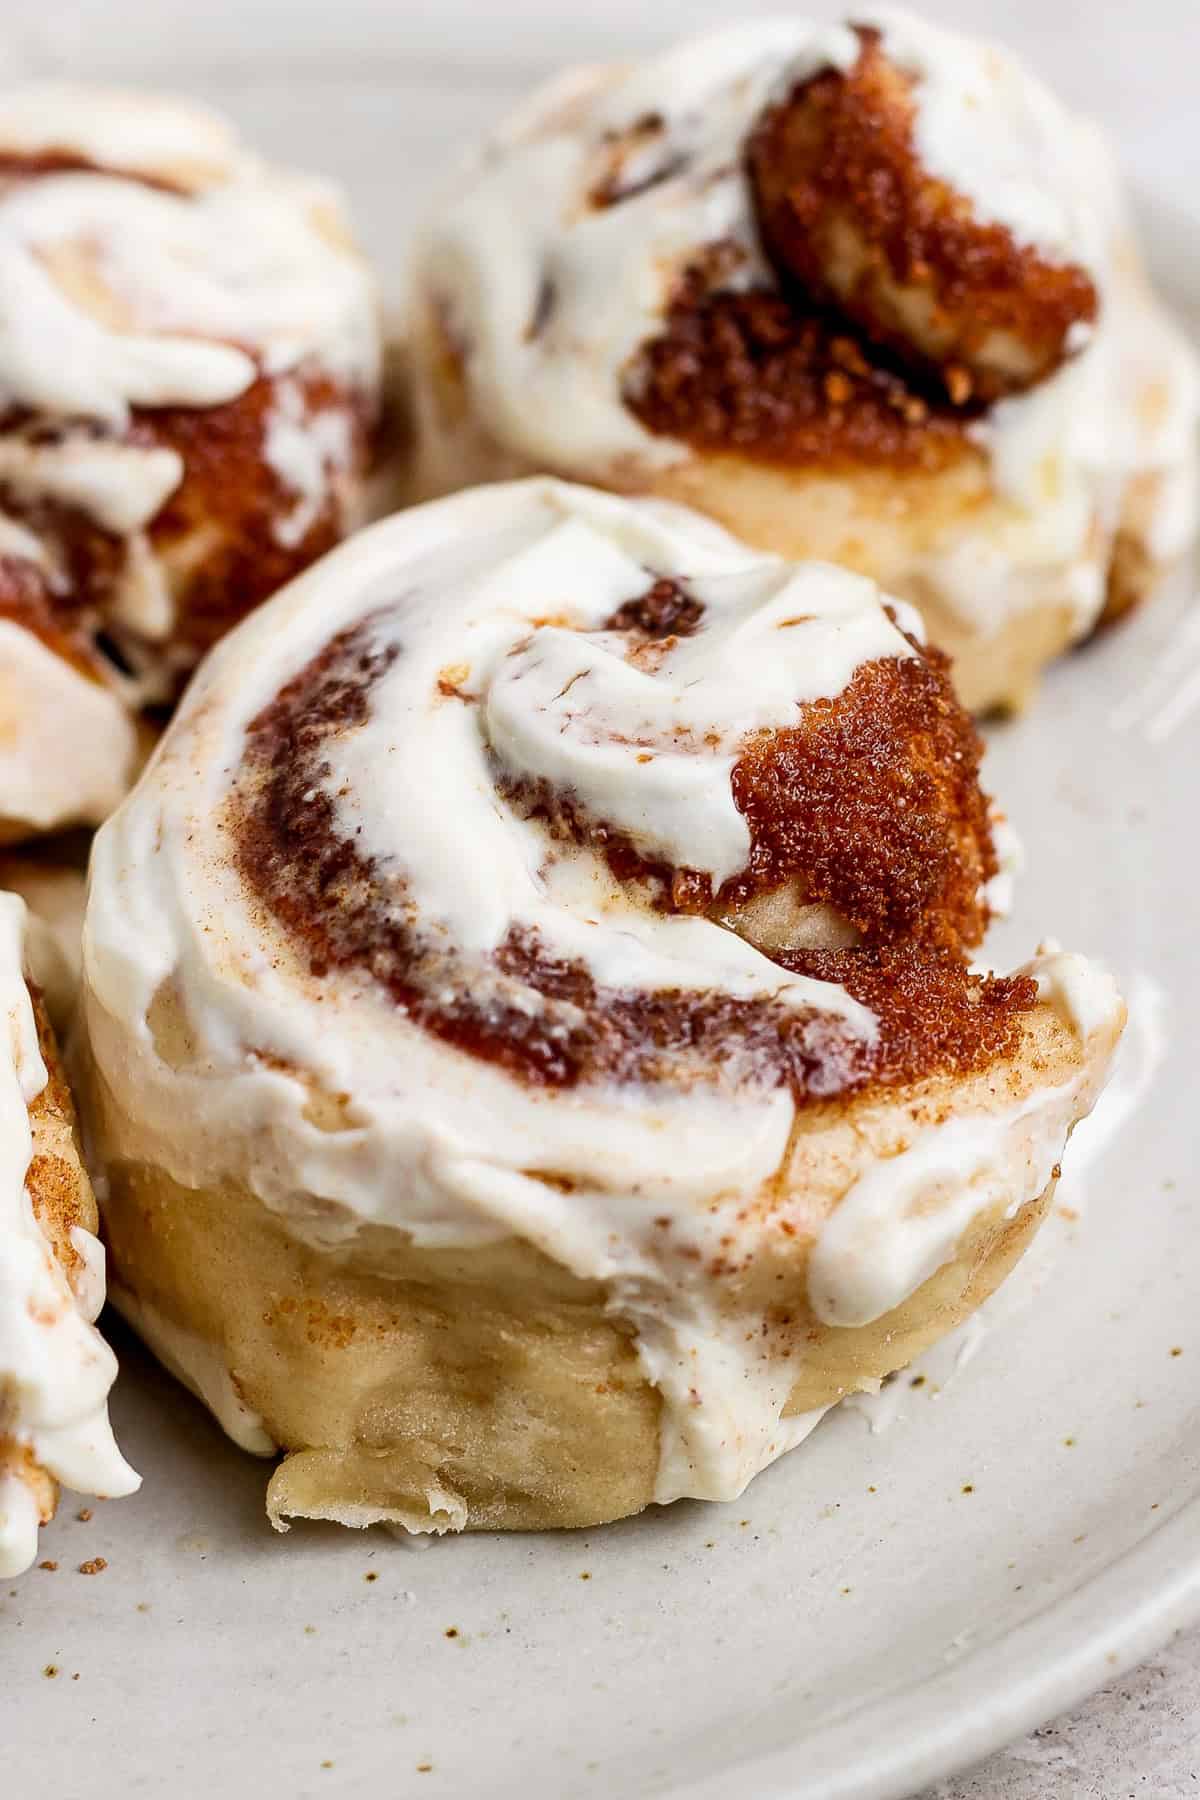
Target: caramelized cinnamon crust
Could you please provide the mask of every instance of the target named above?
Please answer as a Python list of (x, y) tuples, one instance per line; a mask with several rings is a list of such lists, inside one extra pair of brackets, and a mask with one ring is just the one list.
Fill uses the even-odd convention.
[(734, 799), (751, 827), (751, 855), (746, 873), (727, 886), (720, 899), (733, 904), (799, 876), (808, 901), (828, 902), (872, 944), (959, 952), (980, 942), (988, 921), (980, 886), (997, 872), (985, 798), (978, 781), (983, 742), (952, 691), (948, 659), (935, 649), (925, 649), (910, 659), (870, 662), (859, 669), (840, 696), (807, 704), (799, 724), (750, 745), (732, 773)]
[[(747, 1000), (712, 991), (631, 992), (601, 987), (583, 963), (554, 956), (531, 929), (514, 927), (492, 957), (468, 957), (426, 930), (410, 904), (399, 845), (397, 863), (382, 864), (339, 831), (334, 800), (324, 787), (328, 743), (368, 720), (373, 689), (404, 650), (387, 635), (386, 610), (336, 636), (248, 726), (243, 763), (228, 802), (228, 826), (243, 879), (319, 983), (336, 971), (359, 973), (433, 1036), (539, 1086), (570, 1087), (590, 1082), (788, 1086), (799, 1102), (981, 1066), (1012, 1046), (1037, 993), (1029, 982), (984, 982), (968, 974), (957, 952), (983, 927), (977, 884), (994, 866), (983, 805), (975, 780), (979, 741), (953, 700), (940, 664), (920, 660), (866, 665), (842, 699), (810, 708), (812, 724), (750, 749), (734, 791), (756, 834), (760, 858), (745, 877), (752, 887), (812, 861), (814, 892), (849, 893), (877, 943), (865, 950), (796, 956), (784, 965), (870, 993), (881, 1020), (880, 1040), (867, 1045), (838, 1017), (768, 998)], [(681, 589), (651, 589), (650, 608), (679, 606)], [(601, 851), (607, 847), (603, 827), (589, 831)], [(790, 783), (814, 787), (802, 800)]]
[(750, 740), (731, 774), (734, 799), (750, 828), (751, 848), (747, 868), (714, 892), (708, 875), (642, 857), (623, 835), (582, 813), (573, 795), (556, 792), (545, 783), (498, 784), (525, 816), (542, 820), (555, 836), (601, 851), (618, 882), (644, 884), (660, 911), (727, 914), (759, 895), (794, 882), (805, 904), (828, 904), (870, 946), (902, 945), (958, 953), (980, 942), (988, 921), (980, 887), (997, 871), (985, 797), (978, 782), (983, 742), (953, 693), (946, 656), (924, 648), (918, 656), (866, 663), (838, 697), (806, 703), (800, 725)]
[(1037, 1006), (1037, 984), (1030, 976), (982, 976), (970, 973), (956, 956), (929, 954), (911, 945), (872, 949), (812, 950), (782, 954), (777, 960), (792, 971), (839, 984), (877, 1016), (880, 1026), (875, 1079), (883, 1086), (911, 1080), (913, 1071), (964, 1077), (1016, 1052), (1022, 1031), (1022, 1015)]
[(804, 299), (833, 304), (874, 341), (938, 380), (955, 403), (974, 397), (985, 401), (1030, 386), (1048, 375), (1066, 355), (1071, 327), (1090, 324), (1097, 316), (1098, 293), (1084, 268), (1050, 261), (1032, 248), (1019, 245), (1005, 226), (978, 220), (968, 199), (924, 169), (915, 148), (913, 81), (887, 60), (877, 29), (859, 26), (860, 54), (846, 73), (831, 68), (799, 83), (785, 100), (768, 108), (748, 141), (747, 162), (763, 242), (785, 283), (799, 283)]
[(831, 468), (853, 464), (933, 471), (975, 452), (965, 433), (973, 413), (950, 407), (933, 385), (888, 363), (853, 328), (802, 298), (757, 290), (745, 292), (711, 284), (714, 258), (700, 257), (682, 278), (660, 333), (643, 345), (627, 375), (625, 402), (647, 429), (713, 451), (734, 449), (757, 460)]

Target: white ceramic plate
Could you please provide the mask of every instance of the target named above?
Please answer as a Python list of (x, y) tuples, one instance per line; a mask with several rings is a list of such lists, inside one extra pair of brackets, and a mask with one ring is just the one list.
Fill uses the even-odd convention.
[[(262, 1515), (263, 1468), (223, 1441), (204, 1413), (115, 1330), (125, 1367), (113, 1408), (124, 1447), (146, 1478), (142, 1494), (78, 1521), (69, 1499), (41, 1551), (59, 1565), (0, 1593), (0, 1708), (8, 1793), (114, 1800), (134, 1794), (324, 1796), (647, 1796), (886, 1800), (980, 1756), (1148, 1652), (1200, 1610), (1200, 1213), (1194, 1170), (1200, 1037), (1195, 779), (1200, 738), (1200, 614), (1190, 614), (1190, 576), (1142, 618), (1057, 668), (1033, 717), (995, 734), (990, 773), (1031, 850), (1014, 918), (996, 937), (997, 958), (1016, 961), (1046, 932), (1110, 960), (1135, 1008), (1124, 1066), (1098, 1127), (1077, 1136), (1063, 1198), (1087, 1218), (1056, 1221), (1057, 1260), (1023, 1276), (972, 1360), (945, 1384), (943, 1356), (922, 1385), (889, 1389), (890, 1429), (875, 1434), (862, 1414), (843, 1410), (731, 1507), (688, 1504), (585, 1536), (467, 1538), (413, 1551), (385, 1537), (310, 1526), (276, 1538)], [(402, 109), (386, 82), (293, 82), (287, 70), (244, 70), (207, 88), (277, 153), (328, 165), (350, 183), (371, 244), (392, 274), (426, 175), (454, 140), (481, 128), (479, 95), (412, 87)], [(1200, 244), (1185, 226), (1150, 220), (1157, 260), (1178, 302), (1200, 315)], [(77, 1564), (100, 1555), (108, 1568), (87, 1579)]]

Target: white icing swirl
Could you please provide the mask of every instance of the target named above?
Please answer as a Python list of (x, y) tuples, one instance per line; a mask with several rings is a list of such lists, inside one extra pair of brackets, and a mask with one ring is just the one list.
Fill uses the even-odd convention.
[[(684, 442), (645, 429), (623, 400), (640, 348), (659, 334), (680, 272), (706, 245), (732, 245), (742, 258), (727, 285), (772, 290), (777, 281), (759, 243), (744, 151), (763, 106), (809, 74), (853, 63), (860, 43), (849, 27), (770, 17), (682, 43), (640, 64), (594, 68), (561, 78), (527, 102), (468, 165), (424, 229), (415, 257), (418, 304), (436, 308), (463, 354), (473, 415), (484, 434), (517, 463), (636, 490), (640, 473), (685, 462), (693, 454)], [(1130, 483), (1142, 476), (1156, 485), (1142, 529), (1155, 555), (1175, 556), (1196, 531), (1195, 433), (1200, 407), (1195, 358), (1164, 318), (1136, 270), (1119, 179), (1104, 141), (1005, 52), (887, 7), (854, 16), (881, 31), (883, 51), (914, 78), (915, 140), (924, 164), (971, 201), (978, 219), (1007, 226), (1019, 242), (1086, 269), (1102, 298), (1098, 325), (1076, 334), (1071, 360), (1047, 380), (993, 408), (973, 434), (989, 460), (992, 489), (1002, 505), (981, 529), (960, 524), (908, 571), (971, 628), (986, 634), (1052, 591), (1083, 633), (1103, 606), (1109, 551)], [(618, 204), (594, 204), (606, 181), (615, 181)], [(452, 478), (452, 469), (430, 466), (432, 486)]]
[(40, 1512), (31, 1465), (78, 1491), (113, 1496), (134, 1492), (139, 1480), (118, 1451), (107, 1418), (107, 1397), (116, 1373), (116, 1360), (92, 1324), (104, 1299), (104, 1253), (96, 1237), (76, 1226), (72, 1242), (81, 1259), (81, 1272), (70, 1282), (39, 1224), (26, 1182), (33, 1148), (28, 1109), (48, 1080), (26, 982), (27, 920), (24, 902), (13, 894), (0, 894), (0, 1005), (7, 1023), (0, 1063), (0, 1576), (10, 1577), (30, 1566), (36, 1554)]
[[(720, 873), (745, 861), (745, 828), (730, 791), (731, 748), (746, 731), (793, 722), (799, 698), (837, 695), (865, 660), (913, 654), (869, 583), (827, 567), (794, 568), (750, 552), (695, 514), (539, 481), (483, 489), (396, 516), (344, 545), (247, 621), (206, 661), (144, 780), (96, 839), (84, 943), (88, 1042), (119, 1120), (121, 1155), (159, 1167), (184, 1186), (241, 1182), (304, 1239), (330, 1248), (379, 1223), (431, 1245), (483, 1245), (516, 1233), (579, 1275), (606, 1283), (612, 1310), (635, 1325), (643, 1367), (664, 1398), (659, 1496), (731, 1497), (812, 1423), (780, 1419), (804, 1352), (766, 1353), (728, 1310), (712, 1266), (722, 1241), (752, 1246), (767, 1225), (741, 1205), (781, 1168), (798, 1111), (790, 1090), (751, 1066), (721, 1081), (629, 1085), (594, 1074), (573, 1088), (543, 1089), (438, 1037), (353, 965), (315, 973), (238, 866), (229, 807), (253, 720), (337, 638), (376, 660), (368, 713), (324, 740), (309, 802), (333, 803), (338, 829), (383, 876), (402, 875), (406, 914), (479, 970), (476, 995), (537, 1008), (537, 996), (487, 975), (484, 960), (516, 927), (535, 934), (551, 958), (582, 963), (603, 989), (629, 993), (682, 990), (812, 1009), (831, 1045), (871, 1041), (878, 1022), (839, 987), (795, 976), (707, 918), (660, 914), (619, 886), (594, 848), (561, 845), (505, 798), (495, 763), (569, 783), (606, 822), (618, 819), (635, 844)], [(704, 606), (694, 634), (637, 667), (638, 647), (604, 626), (657, 577), (676, 580)], [(172, 993), (185, 1021), (186, 1051), (161, 1054), (152, 1019), (160, 990)], [(223, 1390), (210, 1362), (170, 1336), (169, 1354), (207, 1398)], [(322, 1129), (311, 1108), (313, 1091), (350, 1097), (344, 1130)], [(1034, 1170), (1011, 1158), (1002, 1178), (1016, 1206), (1033, 1197)], [(663, 758), (668, 773), (642, 784), (646, 755)], [(698, 772), (688, 781), (674, 766), (681, 740)], [(1004, 1158), (1009, 1146), (989, 1137), (984, 1154)]]
[[(354, 524), (361, 417), (370, 414), (379, 380), (379, 328), (371, 276), (345, 237), (337, 196), (319, 182), (273, 169), (246, 151), (222, 120), (167, 98), (55, 84), (0, 92), (0, 159), (31, 159), (31, 171), (0, 171), (0, 415), (15, 415), (0, 435), (0, 497), (22, 524), (5, 520), (4, 544), (41, 567), (52, 607), (65, 597), (64, 622), (85, 641), (103, 630), (116, 640), (138, 678), (136, 693), (113, 678), (110, 693), (64, 666), (53, 672), (45, 645), (14, 646), (15, 625), (5, 624), (2, 722), (9, 766), (19, 766), (4, 795), (6, 815), (38, 830), (102, 817), (125, 790), (134, 730), (124, 715), (133, 698), (165, 698), (196, 654), (176, 630), (180, 594), (221, 546), (222, 519), (195, 518), (166, 545), (149, 530), (187, 477), (184, 453), (130, 431), (135, 409), (208, 409), (238, 399), (263, 372), (275, 381), (261, 446), (263, 491), (282, 490), (273, 524), (277, 543), (294, 552), (323, 514)], [(117, 541), (95, 595), (75, 593), (74, 535), (79, 517)], [(68, 734), (67, 755), (46, 754), (50, 725)], [(78, 736), (97, 744), (94, 766), (72, 753)]]
[[(272, 169), (241, 147), (218, 121), (166, 99), (68, 87), (33, 131), (42, 92), (0, 94), (0, 151), (31, 157), (55, 152), (113, 161), (114, 173), (68, 169), (4, 183), (0, 199), (0, 403), (120, 428), (132, 406), (208, 406), (232, 399), (249, 387), (257, 364), (276, 373), (310, 357), (353, 390), (370, 393), (378, 380), (378, 330), (375, 301), (360, 260), (345, 244), (335, 193), (322, 182)], [(195, 160), (211, 162), (212, 180), (183, 194), (146, 184), (176, 181), (175, 161), (189, 149)], [(122, 135), (141, 149), (123, 156)]]

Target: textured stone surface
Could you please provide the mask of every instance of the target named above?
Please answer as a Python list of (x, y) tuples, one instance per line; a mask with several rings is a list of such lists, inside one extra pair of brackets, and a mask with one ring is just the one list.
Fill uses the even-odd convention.
[(918, 1800), (1193, 1800), (1200, 1795), (1200, 1631), (1184, 1634), (1156, 1658), (1103, 1688), (1075, 1712), (1062, 1716), (967, 1773), (924, 1790)]

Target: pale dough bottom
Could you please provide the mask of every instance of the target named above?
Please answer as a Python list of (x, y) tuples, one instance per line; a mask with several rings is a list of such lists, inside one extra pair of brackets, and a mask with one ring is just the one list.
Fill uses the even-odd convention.
[[(604, 1285), (578, 1278), (529, 1243), (513, 1238), (470, 1249), (421, 1249), (397, 1226), (365, 1225), (337, 1250), (306, 1243), (244, 1186), (184, 1188), (163, 1170), (125, 1155), (138, 1133), (93, 1065), (81, 1071), (93, 1129), (109, 1175), (104, 1220), (110, 1255), (110, 1292), (169, 1365), (206, 1399), (231, 1434), (249, 1448), (286, 1452), (270, 1481), (266, 1506), (277, 1525), (294, 1516), (337, 1519), (354, 1526), (385, 1519), (423, 1530), (586, 1526), (632, 1514), (654, 1500), (660, 1453), (660, 1397), (642, 1372), (631, 1328), (609, 1305)], [(722, 1283), (721, 1306), (751, 1333), (783, 1314), (803, 1360), (785, 1412), (806, 1413), (876, 1383), (961, 1322), (1003, 1280), (1046, 1216), (1054, 1182), (1007, 1220), (1003, 1200), (967, 1227), (952, 1258), (894, 1311), (866, 1326), (846, 1330), (823, 1325), (808, 1306), (807, 1262), (819, 1228), (862, 1171), (949, 1115), (1001, 1111), (1033, 1092), (1080, 1076), (1076, 1118), (1088, 1112), (1120, 1026), (1089, 1041), (1087, 1052), (1047, 1005), (1030, 1014), (1019, 1056), (969, 1078), (938, 1077), (911, 1088), (800, 1110), (784, 1165), (748, 1204), (766, 1214), (786, 1200), (803, 1204), (801, 1232), (767, 1231), (749, 1268)]]

